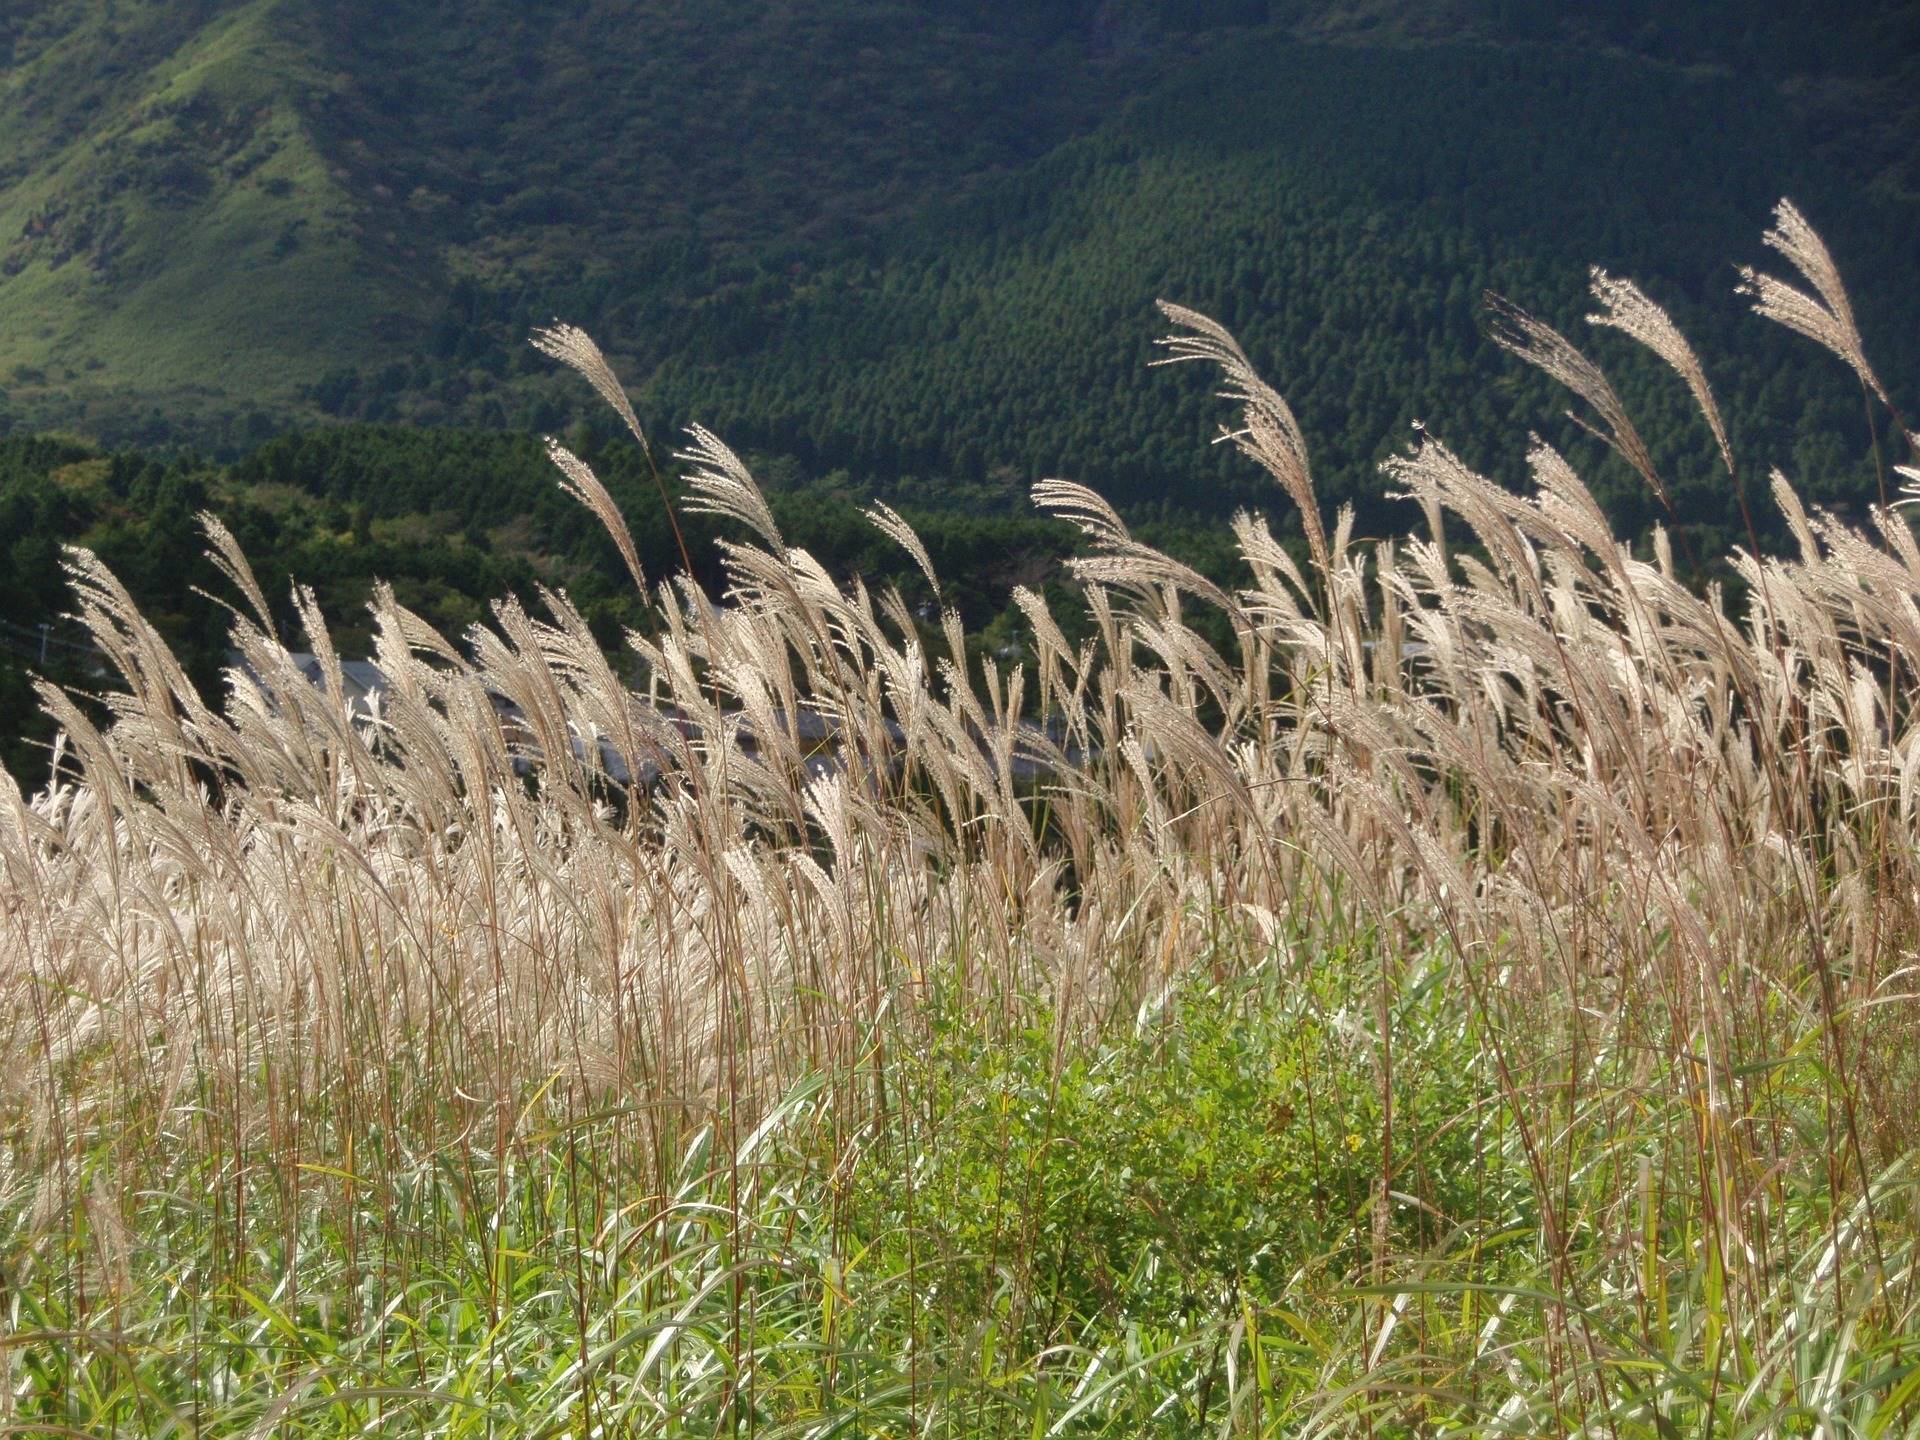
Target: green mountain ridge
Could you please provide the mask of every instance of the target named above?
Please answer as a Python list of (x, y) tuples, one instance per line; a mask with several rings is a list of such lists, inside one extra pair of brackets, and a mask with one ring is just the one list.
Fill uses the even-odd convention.
[[(1837, 18), (1807, 4), (1571, 5), (1550, 15), (1502, 0), (1102, 0), (843, 0), (806, 4), (482, 0), (467, 7), (283, 0), (39, 0), (0, 24), (8, 109), (0, 124), (0, 424), (68, 427), (106, 442), (240, 450), (268, 434), (326, 418), (552, 429), (579, 415), (578, 394), (523, 345), (526, 328), (559, 313), (598, 334), (663, 429), (699, 418), (742, 442), (875, 487), (1066, 469), (1138, 499), (1230, 489), (1225, 471), (1186, 458), (1209, 429), (1200, 394), (1143, 377), (1156, 295), (1203, 305), (1239, 326), (1331, 448), (1336, 492), (1356, 491), (1405, 415), (1500, 378), (1474, 318), (1484, 284), (1572, 314), (1586, 261), (1633, 271), (1695, 320), (1726, 332), (1728, 260), (1751, 257), (1766, 206), (1782, 192), (1802, 198), (1875, 308), (1895, 375), (1920, 325), (1888, 284), (1913, 258), (1912, 18), (1891, 10)], [(1767, 390), (1768, 341), (1734, 398)]]
[(1042, 27), (996, 24), (991, 7), (840, 6), (490, 4), (452, 15), (442, 7), (259, 0), (181, 6), (132, 0), (53, 0), (12, 21), (0, 146), (12, 159), (0, 199), (0, 379), (17, 417), (70, 423), (109, 439), (142, 438), (251, 410), (284, 419), (318, 415), (313, 392), (332, 370), (378, 368), (425, 352), (461, 288), (606, 286), (691, 252), (697, 273), (778, 247), (843, 236), (926, 195), (1026, 159), (1125, 89), (1132, 60), (1088, 60), (1064, 87), (1033, 84), (1053, 50)]

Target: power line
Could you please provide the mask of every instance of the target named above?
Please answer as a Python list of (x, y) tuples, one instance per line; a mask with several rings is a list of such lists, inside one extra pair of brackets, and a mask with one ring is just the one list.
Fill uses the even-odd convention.
[(36, 627), (24, 626), (0, 617), (0, 630), (10, 631), (39, 650), (49, 645), (96, 656), (101, 653), (98, 645), (90, 641), (72, 641), (53, 634), (50, 622)]

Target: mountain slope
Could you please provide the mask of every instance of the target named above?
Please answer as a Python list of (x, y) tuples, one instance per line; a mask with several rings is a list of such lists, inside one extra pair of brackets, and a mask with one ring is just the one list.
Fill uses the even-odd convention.
[(186, 434), (241, 409), (307, 415), (329, 372), (367, 371), (425, 353), (438, 362), (429, 392), (466, 392), (465, 357), (433, 350), (447, 316), (477, 293), (605, 290), (640, 268), (660, 282), (711, 287), (738, 263), (847, 240), (869, 224), (1033, 158), (1152, 71), (1145, 42), (1097, 55), (1088, 31), (1066, 32), (1045, 6), (871, 4), (483, 3), (463, 9), (354, 0), (317, 7), (288, 0), (43, 0), (0, 35), (9, 105), (0, 143), (11, 160), (0, 195), (0, 379), (16, 416), (66, 421), (112, 437), (155, 438), (125, 406), (129, 395)]
[[(1632, 0), (1543, 11), (1503, 0), (1048, 0), (541, 1), (440, 5), (277, 0), (43, 0), (0, 23), (10, 105), (0, 124), (0, 418), (71, 426), (111, 441), (188, 441), (220, 450), (319, 417), (552, 428), (579, 416), (579, 395), (523, 345), (526, 328), (559, 312), (595, 330), (665, 427), (698, 418), (749, 444), (871, 488), (917, 474), (923, 493), (1062, 468), (1148, 503), (1233, 499), (1229, 469), (1193, 460), (1211, 422), (1197, 383), (1144, 376), (1152, 299), (1165, 294), (1222, 314), (1287, 389), (1322, 449), (1331, 493), (1366, 498), (1373, 460), (1414, 414), (1456, 414), (1491, 438), (1551, 407), (1545, 388), (1514, 376), (1478, 333), (1479, 290), (1490, 284), (1570, 320), (1589, 259), (1630, 271), (1672, 302), (1722, 371), (1731, 410), (1788, 444), (1847, 398), (1789, 345), (1737, 320), (1727, 262), (1749, 257), (1771, 199), (1792, 192), (1828, 231), (1898, 377), (1920, 327), (1904, 286), (1913, 256), (1910, 18), (1891, 10), (1834, 17), (1798, 0), (1672, 8)], [(1651, 372), (1628, 361), (1624, 382), (1671, 415), (1655, 436), (1683, 460), (1699, 442)], [(1858, 486), (1860, 454), (1807, 455), (1816, 489)]]
[[(1752, 318), (1734, 294), (1734, 261), (1764, 261), (1757, 234), (1783, 190), (1816, 216), (1862, 300), (1870, 344), (1909, 394), (1920, 379), (1913, 295), (1913, 207), (1893, 197), (1863, 199), (1816, 154), (1787, 103), (1722, 72), (1681, 70), (1643, 58), (1455, 42), (1357, 47), (1268, 35), (1205, 58), (973, 205), (938, 212), (882, 250), (798, 276), (775, 275), (608, 338), (630, 344), (654, 414), (697, 417), (745, 441), (886, 482), (897, 472), (977, 479), (1000, 469), (1015, 490), (1040, 473), (1072, 473), (1135, 507), (1221, 505), (1262, 498), (1243, 464), (1205, 447), (1218, 414), (1199, 375), (1148, 376), (1156, 297), (1188, 303), (1228, 323), (1301, 414), (1325, 499), (1358, 503), (1364, 523), (1381, 523), (1376, 463), (1421, 415), (1483, 466), (1515, 453), (1514, 439), (1553, 420), (1565, 401), (1484, 339), (1482, 292), (1495, 288), (1550, 316), (1612, 366), (1696, 520), (1734, 530), (1739, 521), (1701, 429), (1671, 376), (1618, 336), (1581, 336), (1589, 262), (1640, 278), (1696, 339), (1745, 452), (1787, 462), (1822, 500), (1864, 494), (1867, 442), (1849, 377), (1801, 342)], [(1619, 522), (1634, 530), (1653, 517), (1639, 480), (1596, 465)], [(1858, 448), (1837, 453), (1801, 441), (1857, 434)]]
[(15, 36), (7, 119), (0, 123), (0, 147), (16, 159), (0, 207), (0, 382), (27, 399), (74, 410), (90, 395), (131, 396), (164, 410), (204, 402), (277, 406), (295, 401), (301, 355), (378, 353), (384, 319), (416, 301), (362, 243), (353, 202), (316, 143), (306, 108), (327, 83), (310, 59), (280, 33), (272, 0), (237, 6), (86, 6), (67, 28)]

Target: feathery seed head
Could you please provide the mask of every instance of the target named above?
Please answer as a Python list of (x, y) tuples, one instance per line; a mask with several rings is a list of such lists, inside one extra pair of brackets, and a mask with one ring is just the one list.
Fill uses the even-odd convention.
[(1756, 312), (1827, 348), (1854, 369), (1864, 385), (1885, 403), (1888, 396), (1867, 360), (1847, 294), (1827, 247), (1796, 207), (1784, 197), (1776, 206), (1774, 226), (1763, 237), (1765, 243), (1786, 258), (1812, 288), (1812, 295), (1772, 276), (1744, 266), (1740, 268), (1741, 283), (1735, 292), (1753, 299)]
[(630, 401), (598, 346), (586, 332), (578, 327), (556, 321), (533, 332), (531, 342), (540, 352), (567, 365), (580, 373), (620, 416), (643, 451), (649, 451), (648, 442)]
[(1664, 310), (1629, 280), (1615, 278), (1596, 265), (1590, 272), (1590, 290), (1602, 310), (1587, 317), (1589, 325), (1617, 329), (1647, 348), (1672, 368), (1689, 388), (1714, 437), (1724, 463), (1731, 475), (1736, 469), (1728, 435), (1704, 371), (1690, 344)]

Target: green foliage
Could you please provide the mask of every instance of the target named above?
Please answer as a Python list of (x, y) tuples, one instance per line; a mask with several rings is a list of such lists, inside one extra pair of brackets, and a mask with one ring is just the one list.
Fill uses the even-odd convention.
[[(1914, 1273), (1911, 1156), (1875, 1184), (1879, 1258), (1869, 1261), (1857, 1214), (1834, 1214), (1819, 1161), (1778, 1175), (1764, 1243), (1782, 1256), (1770, 1289), (1733, 1294), (1716, 1268), (1683, 1073), (1646, 1074), (1630, 1127), (1604, 1098), (1559, 1120), (1578, 1222), (1557, 1254), (1513, 1200), (1530, 1189), (1516, 1105), (1483, 1062), (1458, 974), (1358, 947), (1223, 985), (1191, 975), (1141, 1017), (1120, 1016), (1106, 1039), (1066, 1040), (1026, 1005), (1010, 1032), (945, 1024), (916, 1046), (904, 1029), (857, 1074), (808, 1077), (751, 1126), (723, 1112), (666, 1142), (642, 1106), (541, 1085), (480, 1102), (429, 1083), (427, 1036), (397, 1046), (386, 1066), (289, 1096), (278, 1124), (226, 1128), (288, 1056), (244, 1077), (186, 1067), (190, 1105), (169, 1107), (165, 1069), (100, 1078), (111, 1106), (69, 1117), (89, 1126), (79, 1163), (0, 1185), (0, 1303), (5, 1423), (30, 1433), (477, 1437), (494, 1434), (829, 1435), (1283, 1436), (1350, 1433), (1490, 1437), (1603, 1428), (1628, 1440), (1703, 1433), (1917, 1436), (1915, 1346), (1891, 1302)], [(1383, 972), (1394, 979), (1396, 1193), (1417, 1195), (1447, 1218), (1396, 1205), (1384, 1267), (1369, 1264), (1369, 1197), (1384, 1175), (1372, 1009)], [(897, 1102), (885, 1134), (850, 1127), (836, 1088), (881, 1083)], [(1786, 1059), (1770, 1076), (1785, 1102), (1819, 1112), (1819, 1066)], [(1817, 1016), (1784, 1012), (1778, 1039), (1788, 1056), (1818, 1053)], [(1570, 1379), (1553, 1353), (1573, 1335), (1588, 1357)], [(20, 1117), (7, 1117), (0, 1144), (21, 1144)]]
[[(965, 1315), (993, 1305), (995, 1293), (1046, 1332), (1096, 1321), (1195, 1324), (1234, 1314), (1242, 1302), (1273, 1303), (1292, 1288), (1329, 1286), (1358, 1272), (1369, 1252), (1373, 1210), (1389, 1137), (1382, 1102), (1385, 1059), (1363, 995), (1341, 992), (1363, 979), (1362, 968), (1332, 956), (1318, 971), (1227, 985), (1181, 984), (1133, 1029), (1092, 1050), (1069, 1042), (1044, 1020), (1001, 1040), (980, 1034), (976, 1020), (940, 1024), (927, 1048), (899, 1062), (906, 1112), (898, 1142), (875, 1145), (856, 1174), (852, 1224), (894, 1265), (907, 1265), (916, 1252), (942, 1258), (929, 1268), (931, 1302)], [(1430, 1209), (1395, 1200), (1388, 1240), (1396, 1250), (1433, 1244), (1453, 1218), (1471, 1213), (1475, 1197), (1474, 1062), (1463, 1035), (1424, 1010), (1431, 997), (1399, 1006), (1393, 1031), (1394, 1189)]]

